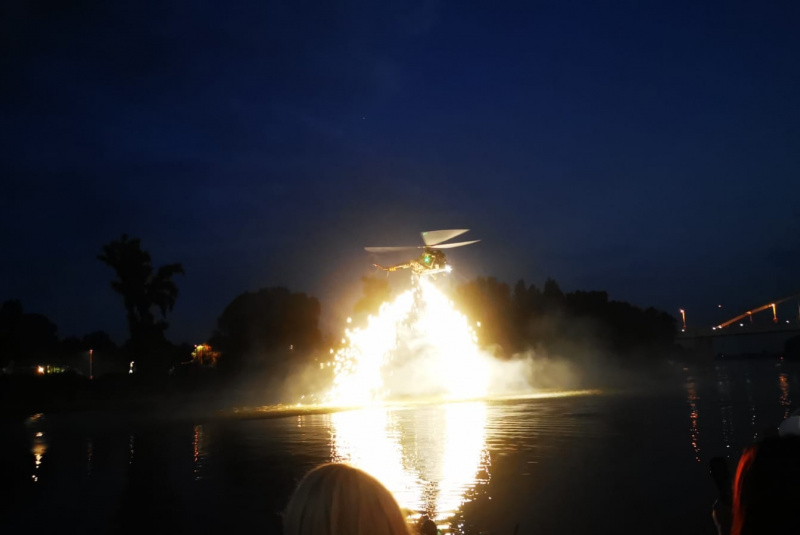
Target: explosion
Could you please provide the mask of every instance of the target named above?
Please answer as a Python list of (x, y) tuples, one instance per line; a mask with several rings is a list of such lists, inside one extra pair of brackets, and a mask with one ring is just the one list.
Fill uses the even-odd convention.
[(477, 335), (465, 316), (457, 311), (451, 301), (427, 278), (420, 277), (413, 288), (401, 294), (393, 301), (382, 305), (377, 316), (370, 316), (364, 329), (347, 329), (343, 348), (334, 354), (334, 383), (326, 401), (340, 406), (358, 406), (393, 400), (428, 398), (448, 400), (460, 400), (484, 397), (487, 393), (489, 381), (489, 364), (477, 346)]

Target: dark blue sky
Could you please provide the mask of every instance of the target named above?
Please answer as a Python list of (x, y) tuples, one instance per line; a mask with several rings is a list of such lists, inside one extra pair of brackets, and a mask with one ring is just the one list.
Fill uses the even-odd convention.
[(450, 255), (462, 278), (491, 274), (512, 283), (520, 277), (539, 284), (550, 275), (566, 289), (604, 289), (614, 298), (676, 312), (681, 305), (695, 321), (717, 321), (717, 303), (733, 313), (799, 291), (800, 271), (800, 5), (795, 2), (468, 2), (47, 2), (10, 1), (0, 7), (1, 98), (0, 299), (21, 298), (26, 309), (49, 315), (67, 336), (105, 328), (121, 342), (126, 332), (121, 300), (107, 286), (113, 272), (94, 258), (103, 244), (125, 232), (141, 238), (157, 264), (180, 261), (186, 268), (169, 335), (176, 341), (198, 341), (210, 333), (223, 307), (240, 292), (278, 284), (319, 296), (328, 317), (345, 314), (372, 262), (362, 246), (417, 243), (419, 230), (464, 227), (483, 242)]

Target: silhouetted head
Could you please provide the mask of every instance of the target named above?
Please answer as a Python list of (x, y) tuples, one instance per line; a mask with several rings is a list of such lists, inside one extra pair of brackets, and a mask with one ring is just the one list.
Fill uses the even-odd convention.
[(734, 487), (733, 524), (731, 535), (781, 535), (800, 532), (800, 519), (794, 509), (800, 501), (800, 437), (795, 436), (782, 437), (768, 438), (744, 451), (738, 465)]
[(438, 535), (438, 529), (435, 523), (427, 516), (422, 516), (418, 525), (420, 535)]
[(408, 526), (396, 501), (390, 492), (375, 478), (362, 471), (344, 464), (324, 464), (309, 472), (299, 484), (291, 498), (284, 516), (284, 535), (409, 535)]

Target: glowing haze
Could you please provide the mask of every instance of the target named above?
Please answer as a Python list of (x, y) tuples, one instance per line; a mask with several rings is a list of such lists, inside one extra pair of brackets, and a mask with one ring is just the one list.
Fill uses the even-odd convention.
[(366, 327), (347, 330), (343, 341), (344, 347), (334, 354), (335, 377), (333, 386), (326, 398), (327, 403), (343, 406), (363, 405), (391, 400), (428, 399), (458, 400), (479, 398), (488, 394), (489, 380), (489, 362), (479, 349), (476, 334), (465, 316), (457, 311), (451, 301), (426, 277), (418, 278), (413, 288), (403, 293), (391, 302), (383, 304), (376, 316), (369, 316)]

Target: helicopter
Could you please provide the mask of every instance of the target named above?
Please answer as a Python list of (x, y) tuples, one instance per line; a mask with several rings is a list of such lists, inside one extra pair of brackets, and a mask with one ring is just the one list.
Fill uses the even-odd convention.
[(454, 229), (447, 230), (426, 231), (421, 233), (424, 245), (420, 246), (392, 247), (365, 247), (365, 250), (371, 253), (382, 253), (418, 249), (422, 249), (423, 253), (419, 257), (397, 265), (385, 266), (374, 264), (374, 266), (384, 271), (391, 272), (403, 269), (411, 269), (416, 276), (433, 275), (444, 273), (450, 273), (452, 268), (447, 262), (445, 253), (441, 250), (464, 246), (479, 242), (481, 240), (476, 240), (452, 243), (442, 243), (446, 241), (468, 232), (469, 229)]

